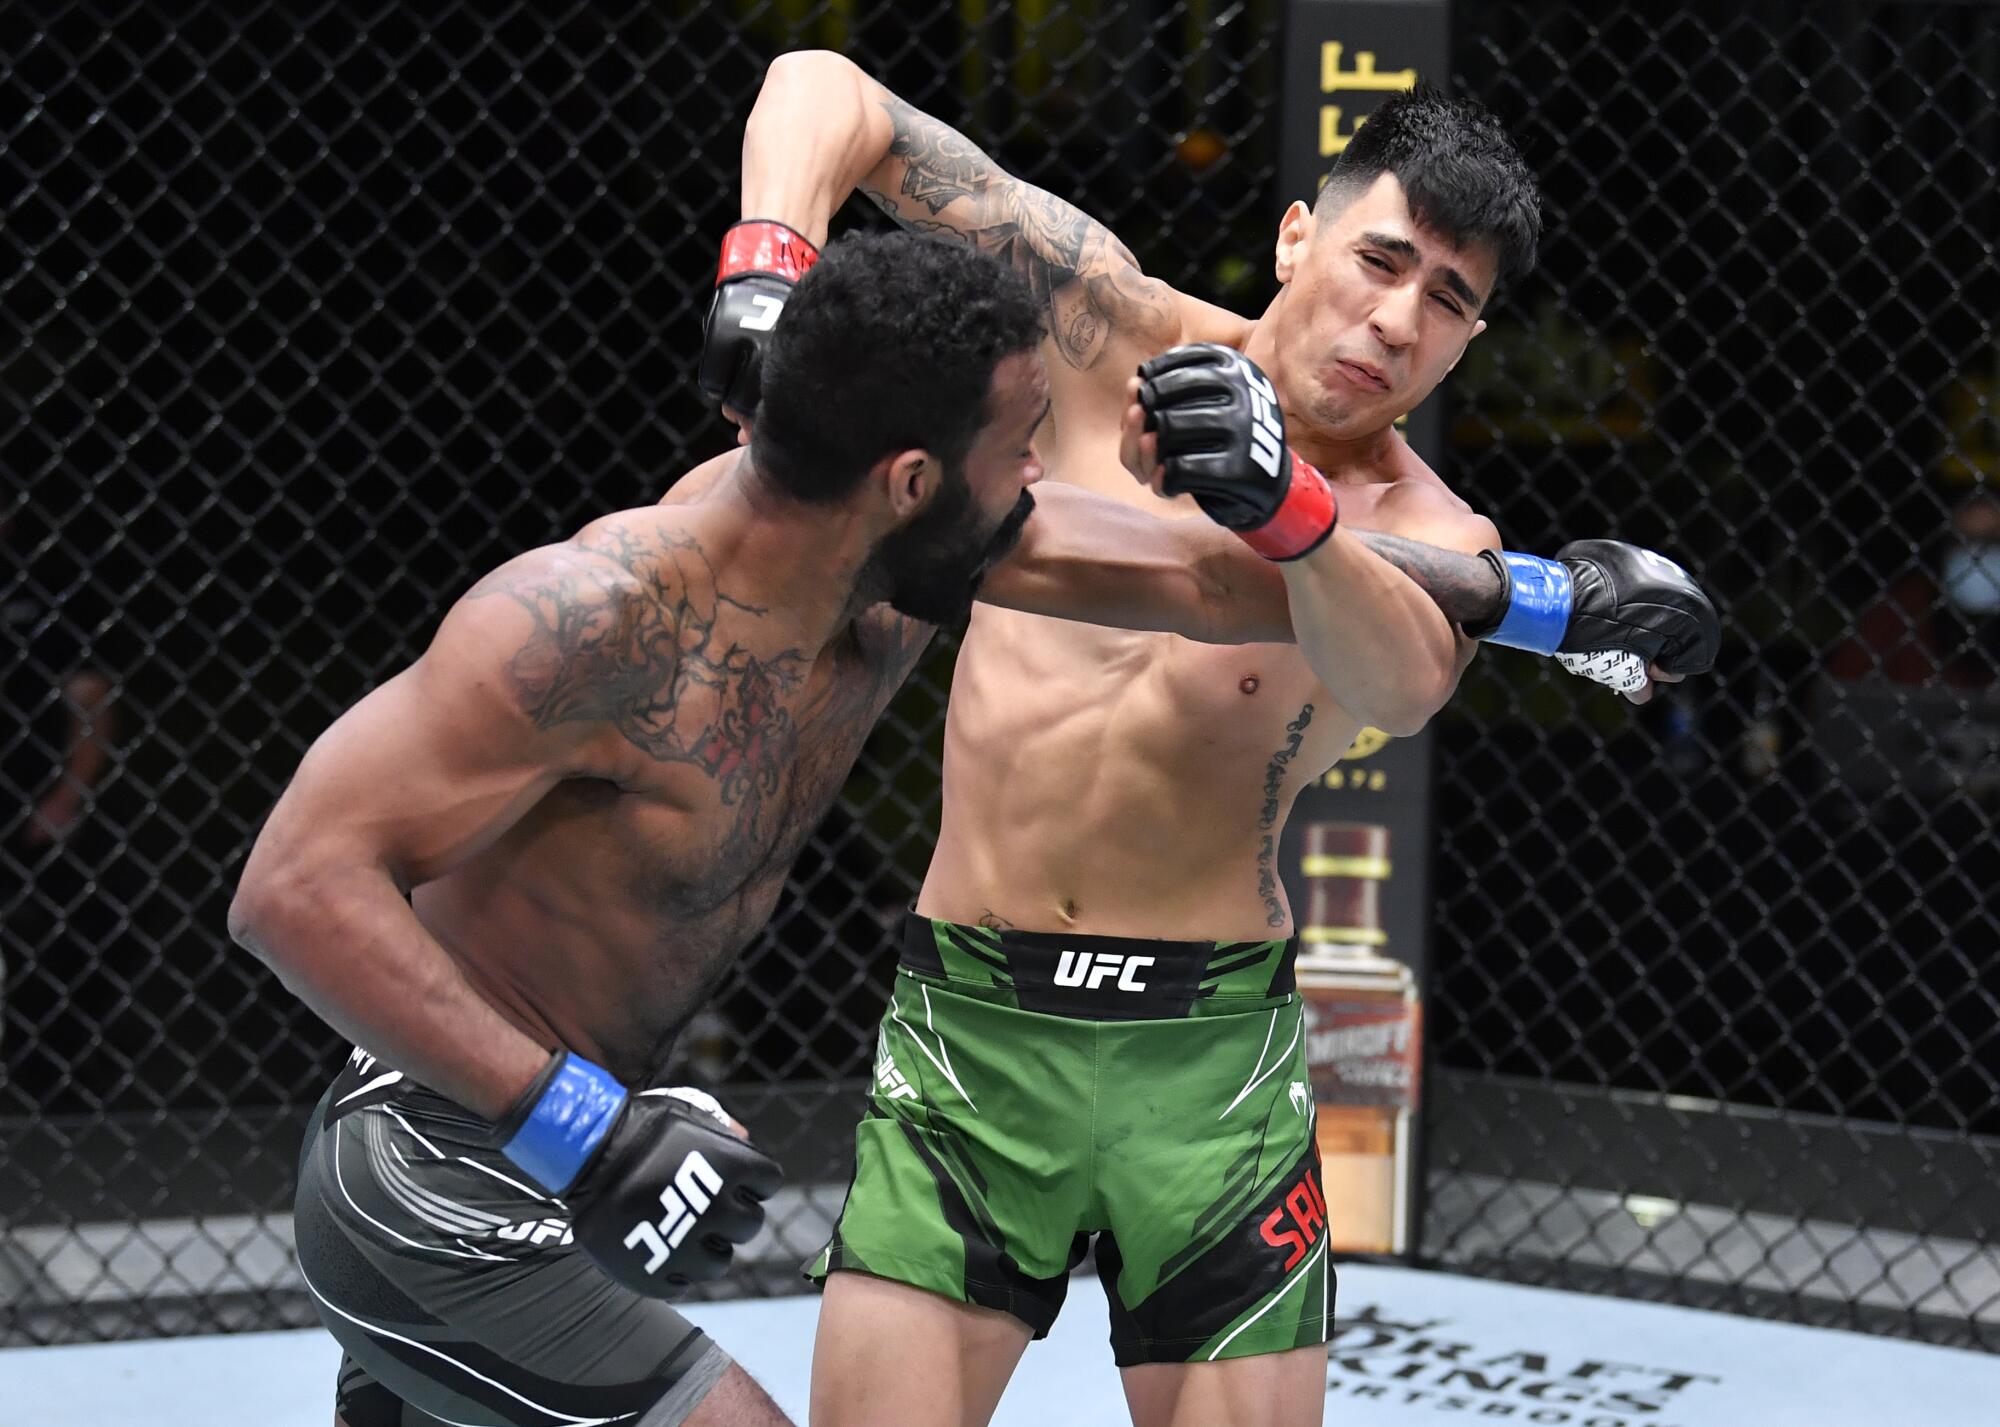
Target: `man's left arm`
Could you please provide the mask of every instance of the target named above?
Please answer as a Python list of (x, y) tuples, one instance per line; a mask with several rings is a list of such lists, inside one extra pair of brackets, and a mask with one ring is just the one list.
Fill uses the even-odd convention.
[[(1399, 736), (1417, 732), (1450, 697), (1478, 646), (1458, 630), (1430, 594), (1367, 543), (1364, 532), (1338, 526), (1309, 556), (1277, 565), (1286, 584), (1296, 639), (1311, 668), (1342, 706), (1386, 732)], [(1456, 553), (1484, 569), (1477, 552), (1500, 546), (1498, 532), (1489, 520), (1467, 511), (1444, 509), (1442, 501), (1424, 502), (1441, 508), (1403, 513), (1391, 509), (1398, 494), (1386, 497), (1377, 513), (1397, 523), (1398, 532), (1414, 549)]]

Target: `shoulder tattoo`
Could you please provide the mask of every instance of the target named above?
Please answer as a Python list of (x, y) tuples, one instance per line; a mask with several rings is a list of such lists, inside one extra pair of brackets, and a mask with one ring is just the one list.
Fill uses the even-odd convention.
[(475, 587), (474, 597), (504, 595), (530, 614), (533, 630), (508, 663), (515, 700), (539, 728), (580, 721), (607, 724), (650, 759), (696, 765), (718, 782), (724, 803), (753, 801), (774, 792), (798, 736), (785, 696), (802, 684), (811, 661), (796, 648), (762, 656), (718, 635), (719, 612), (730, 606), (755, 619), (768, 611), (733, 599), (718, 588), (713, 568), (695, 538), (671, 531), (646, 536), (617, 528), (575, 541), (577, 556), (518, 577), (500, 573)]

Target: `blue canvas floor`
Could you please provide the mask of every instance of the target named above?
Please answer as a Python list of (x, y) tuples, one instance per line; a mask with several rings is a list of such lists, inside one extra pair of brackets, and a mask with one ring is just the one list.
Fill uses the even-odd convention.
[[(1989, 1427), (2000, 1421), (2000, 1357), (1728, 1316), (1400, 1269), (1353, 1265), (1340, 1269), (1341, 1332), (1329, 1359), (1329, 1427), (1402, 1427), (1458, 1421), (1573, 1427)], [(120, 1421), (174, 1427), (328, 1427), (336, 1348), (321, 1332), (296, 1332), (0, 1352), (0, 1427), (95, 1427)], [(1125, 1421), (1123, 1401), (1105, 1337), (1106, 1306), (1097, 1280), (1079, 1276), (1052, 1337), (1031, 1347), (994, 1420), (1003, 1427), (1093, 1427)], [(803, 1424), (817, 1297), (692, 1306), (690, 1312)]]

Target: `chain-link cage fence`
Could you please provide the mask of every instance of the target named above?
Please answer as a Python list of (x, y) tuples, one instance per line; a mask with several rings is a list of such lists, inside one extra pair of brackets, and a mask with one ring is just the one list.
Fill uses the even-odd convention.
[[(361, 693), (415, 656), (454, 595), (509, 554), (568, 534), (595, 513), (654, 500), (674, 476), (730, 439), (697, 395), (692, 375), (720, 234), (735, 217), (742, 126), (770, 57), (807, 44), (848, 50), (910, 101), (977, 134), (1007, 166), (1089, 205), (1177, 285), (1223, 301), (1244, 281), (1269, 185), (1274, 8), (1233, 4), (908, 7), (654, 1), (642, 4), (13, 5), (0, 10), (1, 459), (20, 485), (8, 500), (6, 838), (0, 871), (6, 966), (0, 1137), (0, 1334), (27, 1341), (311, 1322), (289, 1259), (289, 1191), (303, 1117), (345, 1050), (223, 932), (227, 901), (255, 830), (311, 739)], [(936, 649), (892, 710), (796, 872), (782, 911), (684, 1043), (694, 1074), (724, 1087), (793, 1180), (747, 1278), (792, 1287), (834, 1210), (889, 968), (883, 923), (914, 894), (935, 826), (942, 702), (952, 651)]]
[(1545, 185), (1550, 224), (1539, 275), (1510, 297), (1455, 377), (1451, 476), (1517, 547), (1542, 550), (1602, 528), (1673, 553), (1700, 571), (1725, 613), (1727, 638), (1717, 671), (1631, 714), (1568, 690), (1526, 659), (1484, 659), (1445, 718), (1440, 757), (1438, 975), (1424, 1255), (1456, 1267), (1999, 1346), (2000, 916), (2000, 682), (2000, 441), (1995, 440), (1995, 165), (2000, 159), (2000, 11), (1977, 5), (1702, 3), (1652, 7), (1457, 6), (1455, 82), (1505, 115)]
[[(360, 693), (409, 659), (473, 575), (604, 510), (643, 502), (726, 437), (691, 382), (717, 235), (734, 216), (741, 125), (769, 57), (800, 44), (839, 48), (1021, 173), (1102, 217), (1159, 277), (1243, 311), (1262, 307), (1276, 194), (1278, 6), (1199, 0), (934, 8), (769, 0), (731, 5), (12, 6), (0, 12), (0, 289), (6, 303), (0, 450), (23, 486), (7, 505), (8, 704), (0, 1160), (0, 1333), (24, 1341), (304, 1323), (285, 1219), (301, 1123), (345, 1048), (223, 936), (223, 909), (253, 832), (309, 740)], [(1987, 412), (1994, 75), (1992, 11), (1951, 5), (1683, 6), (1644, 22), (1584, 10), (1466, 3), (1456, 9), (1457, 81), (1502, 112), (1545, 181), (1552, 222), (1541, 275), (1506, 298), (1457, 374), (1447, 475), (1523, 549), (1608, 530), (1680, 554), (1718, 594), (1732, 634), (1719, 674), (1633, 714), (1503, 654), (1482, 659), (1444, 724), (1426, 1257), (1455, 1266), (1815, 1316), (1931, 1315), (1991, 1344), (1991, 1265), (1994, 1029), (1992, 614), (1962, 571), (1959, 506), (2000, 454)], [(934, 825), (948, 649), (936, 650), (897, 702), (796, 873), (780, 913), (683, 1047), (792, 1175), (741, 1289), (788, 1287), (836, 1208), (888, 964), (884, 926), (916, 887)]]

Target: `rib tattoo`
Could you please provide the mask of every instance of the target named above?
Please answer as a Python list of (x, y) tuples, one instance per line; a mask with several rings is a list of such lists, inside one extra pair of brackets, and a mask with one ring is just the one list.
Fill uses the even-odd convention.
[(1258, 822), (1261, 833), (1258, 857), (1258, 889), (1267, 914), (1267, 924), (1274, 928), (1282, 927), (1286, 919), (1286, 909), (1278, 894), (1279, 888), (1275, 867), (1278, 840), (1282, 830), (1280, 823), (1283, 784), (1289, 764), (1298, 756), (1306, 730), (1314, 718), (1314, 704), (1306, 702), (1297, 717), (1286, 725), (1286, 740), (1273, 755), (1265, 770), (1262, 801)]

